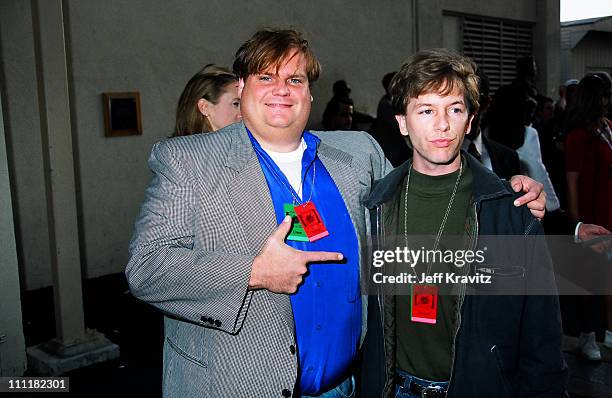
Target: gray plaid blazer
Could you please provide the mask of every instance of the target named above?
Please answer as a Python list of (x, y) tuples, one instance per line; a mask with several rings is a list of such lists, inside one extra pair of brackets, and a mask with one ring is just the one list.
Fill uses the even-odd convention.
[[(294, 389), (298, 366), (292, 309), (289, 296), (263, 290), (247, 291), (252, 261), (277, 225), (272, 202), (265, 178), (244, 126), (242, 121), (213, 133), (173, 138), (155, 144), (148, 163), (154, 175), (146, 193), (130, 245), (130, 259), (125, 271), (133, 295), (155, 306), (165, 313), (165, 336), (163, 356), (163, 392), (165, 397), (281, 397)], [(381, 178), (390, 168), (380, 148), (368, 134), (356, 132), (313, 132), (322, 139), (317, 154), (337, 185), (347, 206), (358, 236), (362, 259), (366, 249), (365, 239), (368, 219), (361, 203), (375, 179)]]

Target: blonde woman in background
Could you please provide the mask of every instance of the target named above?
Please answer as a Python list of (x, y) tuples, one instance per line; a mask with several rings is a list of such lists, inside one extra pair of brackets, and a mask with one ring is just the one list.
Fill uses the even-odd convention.
[(232, 72), (225, 68), (215, 65), (207, 65), (190, 79), (186, 85), (181, 95), (177, 106), (175, 131), (172, 136), (178, 136), (209, 132), (217, 130), (235, 122), (241, 118), (240, 111), (240, 99), (238, 93), (238, 80)]

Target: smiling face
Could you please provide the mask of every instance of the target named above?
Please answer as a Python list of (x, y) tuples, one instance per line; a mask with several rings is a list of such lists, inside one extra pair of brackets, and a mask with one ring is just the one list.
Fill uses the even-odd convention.
[(446, 95), (435, 93), (424, 93), (415, 98), (410, 98), (408, 104), (405, 115), (396, 115), (401, 133), (410, 137), (414, 151), (413, 158), (413, 167), (421, 173), (431, 175), (439, 175), (451, 173), (459, 169), (460, 161), (459, 153), (465, 134), (469, 131), (473, 115), (469, 114), (464, 93), (457, 88)]
[(277, 71), (275, 65), (259, 73), (249, 75), (246, 79), (240, 79), (241, 99), (241, 111), (245, 124), (264, 148), (281, 152), (286, 152), (296, 149), (299, 144), (302, 133), (306, 125), (311, 109), (311, 98), (308, 78), (306, 72), (306, 62), (303, 53), (293, 50), (281, 63)]

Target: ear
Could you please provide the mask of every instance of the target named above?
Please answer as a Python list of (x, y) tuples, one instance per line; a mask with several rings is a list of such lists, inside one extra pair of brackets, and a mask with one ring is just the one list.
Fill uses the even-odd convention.
[(474, 121), (475, 115), (476, 114), (471, 114), (469, 117), (468, 121), (464, 135), (469, 133), (471, 130), (471, 126)]
[(208, 109), (210, 102), (202, 98), (198, 100), (197, 105), (198, 109), (203, 116), (208, 117), (209, 114)]
[(399, 127), (400, 133), (405, 136), (408, 136), (408, 131), (406, 123), (406, 116), (404, 115), (395, 115), (395, 118), (398, 123)]
[(238, 81), (238, 95), (239, 97), (243, 94), (242, 93), (244, 86), (245, 82), (243, 78), (240, 78)]

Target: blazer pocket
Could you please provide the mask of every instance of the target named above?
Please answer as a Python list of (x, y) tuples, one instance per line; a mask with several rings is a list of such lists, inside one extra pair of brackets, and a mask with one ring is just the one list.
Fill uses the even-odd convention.
[(212, 340), (214, 337), (211, 330), (199, 325), (172, 319), (166, 321), (166, 342), (170, 348), (183, 358), (203, 367), (208, 367), (209, 363), (209, 357), (211, 350)]
[(199, 366), (206, 368), (207, 364), (193, 355), (188, 353), (184, 350), (182, 349), (168, 337), (166, 337), (166, 341), (170, 348), (172, 349), (179, 355), (185, 359)]

